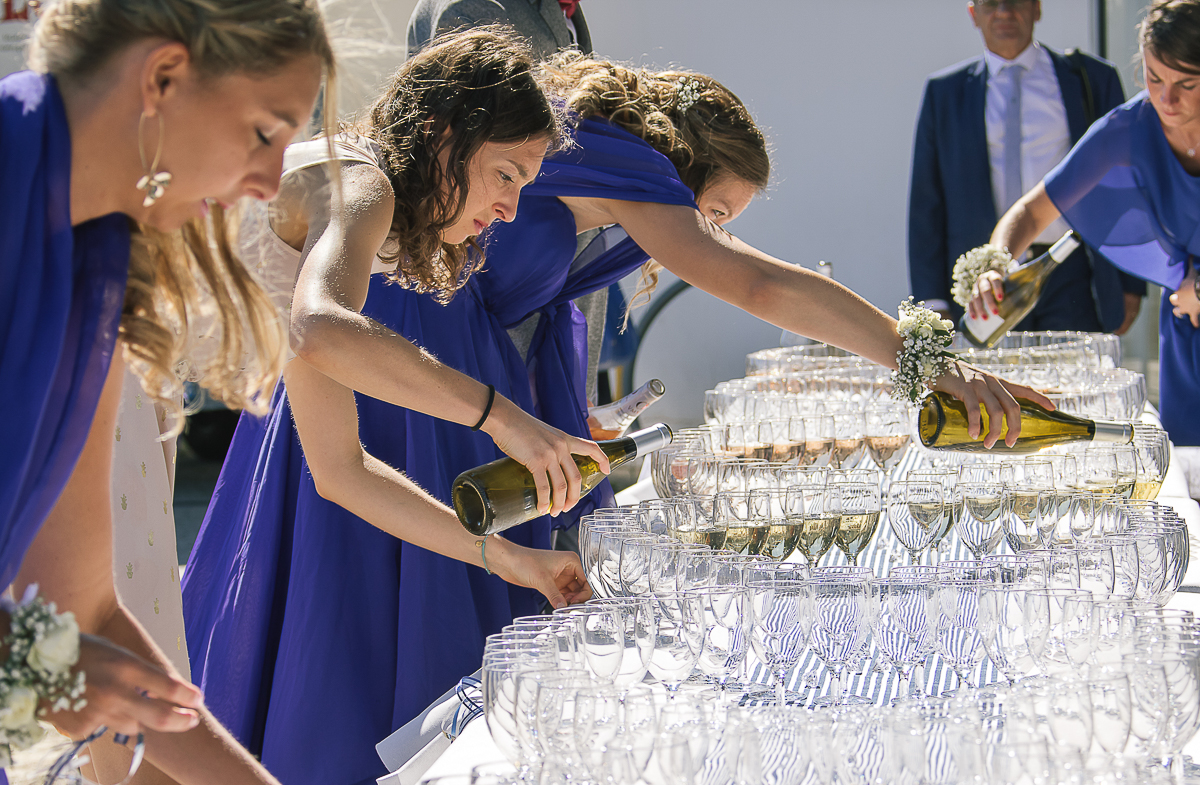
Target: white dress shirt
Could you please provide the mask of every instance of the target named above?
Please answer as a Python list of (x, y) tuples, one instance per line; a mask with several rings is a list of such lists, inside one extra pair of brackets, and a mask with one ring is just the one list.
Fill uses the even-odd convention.
[[(1065, 156), (1072, 146), (1061, 91), (1050, 54), (1036, 40), (1011, 62), (988, 50), (984, 54), (989, 76), (986, 92), (985, 122), (993, 195), (998, 219), (1007, 209), (1003, 199), (1005, 111), (1010, 95), (1009, 80), (995, 78), (1006, 65), (1015, 62), (1025, 67), (1021, 82), (1021, 149), (1022, 153), (1021, 178), (1022, 192), (1027, 192), (1039, 183)], [(1053, 244), (1069, 229), (1060, 217), (1035, 239), (1035, 243)]]
[[(1071, 147), (1070, 133), (1060, 88), (1050, 54), (1035, 41), (1011, 62), (985, 48), (984, 57), (989, 76), (986, 91), (985, 114), (986, 133), (993, 198), (998, 220), (1006, 210), (1003, 191), (1004, 185), (1005, 109), (1010, 97), (1010, 81), (996, 78), (1005, 66), (1014, 62), (1025, 67), (1021, 81), (1021, 111), (1022, 149), (1021, 183), (1023, 192), (1028, 192), (1065, 157)], [(1063, 219), (1058, 218), (1032, 242), (1052, 244), (1070, 229)], [(926, 306), (938, 310), (949, 310), (949, 304), (941, 300), (929, 300)]]

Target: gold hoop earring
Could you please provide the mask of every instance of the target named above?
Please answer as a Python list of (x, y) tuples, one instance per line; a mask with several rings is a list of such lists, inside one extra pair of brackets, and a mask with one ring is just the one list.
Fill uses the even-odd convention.
[(145, 173), (138, 181), (136, 185), (138, 190), (146, 191), (146, 195), (143, 201), (143, 207), (151, 207), (164, 193), (171, 181), (171, 174), (166, 171), (157, 171), (162, 150), (164, 131), (164, 125), (161, 113), (157, 115), (159, 126), (158, 144), (152, 164), (147, 165), (144, 147), (144, 123), (147, 116), (144, 111), (139, 119), (138, 134), (138, 143), (139, 155), (143, 169)]

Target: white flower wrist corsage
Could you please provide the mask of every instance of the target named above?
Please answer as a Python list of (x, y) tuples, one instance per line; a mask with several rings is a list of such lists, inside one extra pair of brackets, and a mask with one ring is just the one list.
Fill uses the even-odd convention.
[[(0, 606), (10, 614), (10, 629), (3, 641), (9, 652), (8, 657), (0, 666), (0, 768), (11, 766), (11, 750), (25, 750), (41, 739), (44, 733), (37, 717), (66, 709), (77, 711), (84, 707), (85, 673), (72, 673), (71, 668), (78, 662), (80, 651), (80, 631), (72, 612), (57, 613), (55, 603), (46, 603), (37, 596), (37, 584), (29, 586), (20, 603), (0, 599)], [(49, 707), (37, 708), (44, 699)]]
[(960, 256), (954, 265), (952, 296), (955, 302), (965, 309), (973, 297), (975, 284), (978, 278), (985, 272), (996, 271), (1006, 275), (1018, 266), (1006, 249), (991, 244), (987, 244), (973, 249)]
[(911, 296), (900, 304), (898, 331), (904, 342), (904, 348), (897, 353), (897, 368), (892, 375), (893, 387), (892, 398), (918, 404), (929, 392), (928, 384), (941, 376), (947, 369), (951, 355), (948, 351), (954, 336), (953, 324), (948, 320), (940, 318), (934, 311), (924, 307), (923, 303), (914, 303)]

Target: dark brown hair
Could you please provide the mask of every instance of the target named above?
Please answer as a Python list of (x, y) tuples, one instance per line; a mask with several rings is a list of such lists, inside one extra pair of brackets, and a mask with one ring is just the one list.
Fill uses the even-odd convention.
[[(395, 192), (395, 207), (390, 236), (380, 255), (383, 260), (399, 264), (388, 276), (408, 288), (433, 294), (440, 302), (448, 301), (482, 263), (483, 254), (473, 238), (454, 246), (441, 241), (442, 232), (461, 217), (468, 189), (467, 164), (486, 142), (523, 142), (530, 139), (545, 139), (551, 149), (561, 140), (561, 114), (550, 104), (538, 80), (530, 47), (504, 27), (488, 26), (440, 37), (403, 65), (357, 129), (381, 148), (381, 165)], [(445, 151), (449, 165), (444, 172), (438, 156)]]
[(1156, 3), (1150, 7), (1139, 27), (1139, 44), (1142, 51), (1149, 51), (1169, 68), (1186, 73), (1200, 75), (1200, 0), (1165, 0)]

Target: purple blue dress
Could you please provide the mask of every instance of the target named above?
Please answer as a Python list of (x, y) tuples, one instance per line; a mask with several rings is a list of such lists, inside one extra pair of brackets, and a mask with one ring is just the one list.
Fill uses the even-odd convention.
[(115, 348), (129, 258), (129, 222), (124, 215), (109, 215), (72, 228), (70, 214), (71, 145), (64, 106), (53, 77), (19, 71), (0, 80), (0, 399), (4, 407), (0, 427), (0, 586), (10, 585), (37, 532), (61, 494), (82, 452)]
[(1096, 122), (1045, 180), (1047, 194), (1071, 227), (1118, 268), (1164, 288), (1160, 319), (1160, 406), (1163, 425), (1177, 445), (1200, 446), (1200, 421), (1193, 408), (1200, 400), (1200, 332), (1185, 318), (1174, 317), (1168, 298), (1181, 284), (1190, 261), (1193, 267), (1200, 252), (1200, 178), (1188, 174), (1170, 149), (1158, 117), (1144, 91)]
[[(286, 785), (368, 783), (385, 773), (373, 745), (425, 709), (434, 699), (479, 667), (484, 639), (518, 616), (538, 612), (543, 599), (532, 590), (509, 585), (477, 568), (395, 539), (317, 494), (293, 427), (285, 391), (278, 388), (269, 417), (241, 419), (183, 580), (185, 625), (193, 676), (214, 713)], [(692, 205), (693, 199), (669, 162), (639, 139), (602, 122), (586, 121), (577, 132), (578, 148), (545, 163), (537, 182), (525, 189), (516, 221), (498, 228), (486, 243), (488, 263), (447, 306), (373, 276), (363, 312), (434, 354), (441, 362), (495, 388), (528, 411), (541, 411), (566, 431), (587, 435), (576, 346), (581, 323), (568, 300), (617, 280), (647, 258), (631, 241), (619, 243), (583, 270), (571, 274), (576, 232), (572, 214), (554, 197), (560, 193)], [(405, 473), (434, 496), (449, 503), (451, 483), (461, 471), (502, 456), (487, 434), (358, 395), (361, 442), (370, 453)], [(535, 408), (528, 369), (505, 329), (537, 311), (547, 315), (529, 358), (550, 381)], [(543, 517), (504, 533), (512, 541), (531, 547), (549, 548), (550, 520)]]

